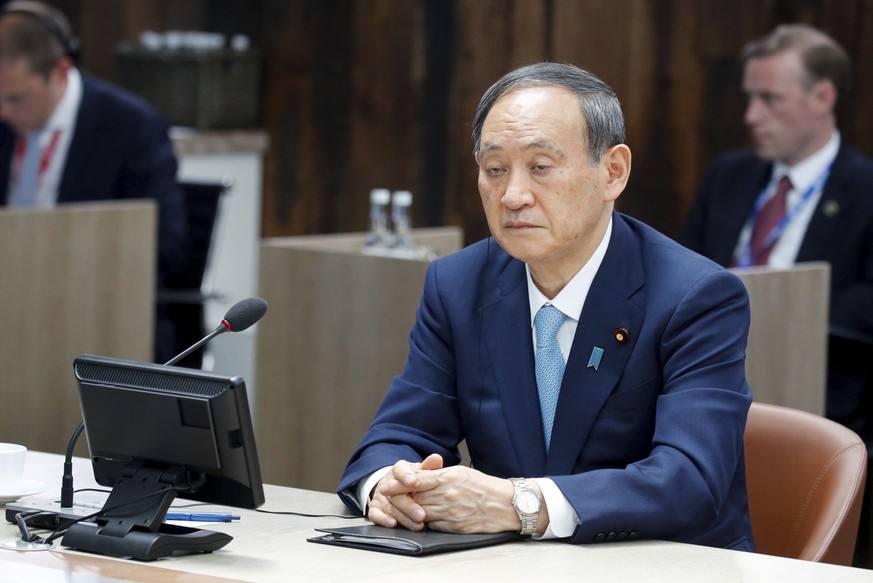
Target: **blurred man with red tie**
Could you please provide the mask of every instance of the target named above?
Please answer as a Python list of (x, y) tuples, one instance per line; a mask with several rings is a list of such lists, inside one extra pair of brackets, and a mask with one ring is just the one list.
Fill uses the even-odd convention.
[(744, 120), (756, 145), (756, 151), (729, 152), (717, 159), (705, 177), (679, 241), (725, 266), (754, 266), (787, 267), (801, 262), (828, 261), (831, 267), (831, 293), (827, 404), (827, 415), (858, 432), (869, 446), (873, 446), (873, 331), (873, 162), (843, 142), (834, 112), (839, 99), (845, 98), (850, 78), (850, 62), (845, 52), (833, 39), (812, 27), (798, 24), (779, 26), (770, 34), (747, 45), (743, 53), (743, 87), (748, 99)]
[[(152, 198), (159, 204), (158, 285), (185, 267), (187, 228), (185, 220), (183, 193), (176, 180), (177, 165), (168, 133), (168, 122), (142, 99), (79, 71), (76, 65), (78, 44), (64, 15), (54, 8), (43, 3), (19, 0), (7, 3), (0, 10), (0, 205), (49, 208), (62, 203), (119, 199)], [(158, 317), (156, 360), (165, 361), (174, 355), (162, 353), (168, 335), (172, 336), (171, 322)]]

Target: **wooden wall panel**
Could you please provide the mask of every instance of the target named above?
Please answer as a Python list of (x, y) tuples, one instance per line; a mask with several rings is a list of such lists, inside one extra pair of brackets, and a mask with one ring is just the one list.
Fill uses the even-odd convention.
[[(699, 57), (698, 44), (700, 40), (696, 27), (697, 15), (694, 11), (679, 9), (673, 5), (673, 34), (666, 38), (667, 58), (664, 67), (666, 104), (669, 115), (664, 116), (670, 125), (663, 140), (654, 139), (648, 142), (655, 149), (660, 142), (664, 153), (663, 172), (659, 177), (664, 189), (670, 192), (669, 204), (662, 204), (655, 221), (663, 226), (668, 225), (670, 230), (678, 229), (685, 216), (676, 210), (683, 206), (683, 197), (695, 191), (698, 179), (709, 160), (701, 160), (698, 155), (701, 150), (699, 135), (700, 130), (706, 126), (708, 112), (703, 106), (705, 70)], [(645, 110), (636, 112), (641, 119), (629, 119), (629, 123), (645, 124), (646, 114)], [(638, 180), (634, 187), (642, 189), (643, 183)]]
[(570, 61), (592, 70), (613, 85), (624, 105), (634, 160), (631, 182), (618, 207), (671, 235), (678, 229), (705, 169), (718, 152), (747, 144), (737, 56), (743, 45), (781, 22), (804, 21), (824, 29), (844, 45), (854, 61), (855, 89), (840, 116), (844, 139), (873, 156), (873, 37), (873, 0), (656, 0), (313, 0), (55, 0), (70, 15), (84, 46), (84, 68), (111, 79), (115, 77), (114, 47), (120, 40), (135, 39), (142, 30), (197, 29), (248, 34), (264, 52), (263, 120), (271, 142), (264, 184), (263, 233), (272, 236), (359, 231), (367, 226), (367, 191), (376, 186), (413, 190), (415, 226), (460, 225), (468, 243), (488, 234), (476, 188), (476, 169), (471, 157), (470, 124), (480, 94), (509, 68), (539, 60)]
[(633, 19), (635, 1), (631, 0), (595, 0), (583, 2), (572, 0), (555, 0), (552, 18), (552, 39), (549, 57), (551, 61), (572, 63), (591, 71), (613, 87), (619, 95), (625, 95), (627, 91), (628, 52), (630, 44), (630, 35), (616, 33), (628, 30), (628, 21)]
[(327, 193), (339, 233), (365, 230), (369, 207), (369, 190), (373, 187), (384, 187), (394, 190), (410, 190), (415, 194), (421, 195), (419, 178), (423, 164), (419, 151), (424, 128), (418, 121), (422, 106), (424, 75), (424, 45), (418, 41), (423, 25), (423, 5), (419, 2), (396, 2), (392, 0), (367, 0), (353, 2), (350, 53), (351, 66), (347, 110), (338, 114), (345, 117), (348, 131), (346, 143), (348, 162), (344, 167), (334, 169), (342, 181), (335, 193)]
[[(508, 3), (503, 0), (456, 0), (455, 5), (456, 46), (452, 59), (454, 89), (450, 117), (451, 131), (448, 144), (450, 150), (447, 187), (446, 214), (454, 221), (448, 224), (461, 225), (466, 243), (475, 241), (487, 235), (488, 231), (477, 189), (477, 169), (472, 154), (472, 121), (478, 102), (485, 90), (509, 69), (546, 57), (540, 52), (527, 58), (518, 53), (523, 45), (534, 51), (543, 51), (534, 37), (525, 35), (522, 44), (515, 46), (512, 33), (522, 17), (543, 18), (543, 12), (534, 10), (531, 5), (544, 4), (536, 0), (526, 3)], [(535, 22), (530, 24), (532, 29), (542, 28), (545, 24)]]
[(851, 132), (845, 129), (847, 135), (853, 144), (869, 155), (873, 156), (873, 58), (869, 58), (873, 53), (873, 0), (865, 0), (861, 5), (855, 26), (856, 32), (854, 56), (854, 89), (850, 103), (852, 107), (849, 114), (841, 121), (844, 128), (854, 128)]

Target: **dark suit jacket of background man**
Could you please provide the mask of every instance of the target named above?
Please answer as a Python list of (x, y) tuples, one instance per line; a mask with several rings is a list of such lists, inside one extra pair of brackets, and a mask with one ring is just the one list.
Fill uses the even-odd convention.
[[(57, 200), (59, 204), (76, 202), (152, 198), (159, 203), (158, 234), (158, 286), (185, 268), (187, 260), (187, 227), (183, 194), (176, 180), (177, 164), (168, 134), (168, 123), (158, 112), (139, 97), (82, 72), (83, 92), (74, 132), (60, 180)], [(16, 138), (12, 129), (0, 121), (0, 202), (5, 206), (8, 193), (11, 161)], [(160, 308), (155, 340), (160, 344), (162, 336), (173, 336), (172, 325)], [(159, 350), (158, 360), (164, 358), (163, 350)]]
[[(432, 452), (441, 454), (448, 466), (459, 462), (457, 444), (464, 437), (475, 469), (496, 477), (551, 477), (582, 520), (571, 542), (588, 543), (615, 538), (655, 538), (746, 550), (754, 550), (746, 493), (743, 435), (751, 394), (745, 379), (744, 357), (750, 316), (746, 289), (737, 277), (628, 216), (614, 213), (610, 244), (585, 301), (566, 366), (549, 451), (546, 455), (535, 376), (530, 311), (524, 263), (510, 257), (491, 237), (429, 265), (423, 296), (412, 331), (407, 365), (391, 386), (371, 426), (348, 465), (339, 487), (340, 496), (353, 509), (358, 505), (345, 494), (363, 478), (399, 459), (419, 461)], [(594, 347), (604, 349), (598, 368), (587, 366)], [(624, 344), (616, 338), (616, 328), (626, 328), (630, 337)]]
[[(74, 132), (69, 148), (59, 187), (57, 202), (62, 203), (119, 199), (153, 198), (159, 202), (159, 272), (162, 276), (177, 272), (185, 266), (186, 227), (183, 194), (176, 180), (177, 164), (168, 135), (168, 125), (164, 118), (139, 97), (86, 74), (82, 72), (83, 92)], [(16, 138), (11, 128), (0, 121), (0, 200), (5, 206), (8, 193), (11, 161)]]
[[(869, 446), (873, 445), (873, 399), (865, 395), (873, 390), (873, 249), (873, 162), (842, 141), (828, 180), (798, 252), (796, 262), (827, 261), (831, 267), (830, 333), (829, 346), (827, 415), (857, 431)], [(691, 209), (679, 242), (725, 266), (731, 264), (740, 232), (751, 212), (757, 197), (770, 179), (772, 165), (749, 150), (723, 154), (712, 166), (701, 185), (698, 196)]]

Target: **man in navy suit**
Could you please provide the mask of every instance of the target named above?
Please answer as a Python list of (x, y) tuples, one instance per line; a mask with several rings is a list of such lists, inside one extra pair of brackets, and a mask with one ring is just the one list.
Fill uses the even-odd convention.
[[(461, 532), (517, 531), (539, 538), (557, 538), (583, 543), (639, 538), (664, 539), (753, 551), (745, 478), (743, 436), (751, 395), (743, 371), (750, 312), (744, 286), (734, 275), (633, 219), (614, 211), (614, 203), (626, 186), (632, 164), (620, 105), (613, 91), (595, 76), (574, 66), (542, 63), (511, 71), (485, 93), (475, 115), (473, 137), (480, 195), (493, 237), (430, 264), (404, 370), (392, 384), (372, 424), (348, 464), (337, 491), (346, 504), (382, 526)], [(538, 338), (540, 310), (563, 321), (550, 338)], [(554, 411), (549, 409), (551, 383), (556, 375), (560, 386)], [(465, 440), (472, 466), (460, 465), (459, 443)]]
[[(744, 115), (757, 151), (729, 152), (715, 161), (705, 178), (678, 241), (723, 265), (787, 267), (802, 262), (827, 261), (831, 268), (831, 288), (826, 415), (856, 431), (869, 446), (873, 446), (873, 270), (873, 162), (845, 143), (836, 127), (835, 107), (848, 88), (850, 67), (847, 55), (833, 39), (808, 25), (784, 25), (745, 47), (743, 85), (749, 101)], [(766, 229), (761, 229), (769, 202), (777, 200), (777, 184), (785, 176), (788, 180), (778, 222)], [(769, 237), (760, 254), (752, 251), (755, 230)]]
[[(177, 164), (169, 138), (167, 121), (142, 99), (79, 71), (75, 65), (76, 43), (64, 14), (41, 2), (15, 1), (5, 5), (0, 13), (0, 204), (28, 207), (51, 207), (57, 204), (86, 201), (149, 198), (158, 201), (158, 285), (185, 268), (187, 239), (183, 194), (176, 180)], [(167, 318), (159, 318), (158, 340), (171, 333)], [(160, 362), (171, 357), (159, 341), (156, 357)]]

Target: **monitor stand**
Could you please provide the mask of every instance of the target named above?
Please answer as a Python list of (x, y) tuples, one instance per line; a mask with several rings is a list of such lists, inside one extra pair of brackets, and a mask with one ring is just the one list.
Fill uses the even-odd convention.
[(224, 533), (166, 524), (162, 525), (157, 532), (137, 530), (132, 530), (122, 537), (115, 537), (103, 533), (100, 524), (84, 522), (71, 526), (62, 541), (62, 545), (78, 550), (145, 561), (149, 561), (176, 554), (204, 552), (211, 552), (221, 548), (231, 541), (232, 537)]
[(92, 522), (82, 522), (71, 525), (62, 539), (61, 545), (79, 550), (118, 557), (126, 557), (147, 561), (182, 553), (211, 552), (221, 548), (231, 541), (232, 537), (224, 533), (166, 524), (163, 522), (178, 489), (191, 487), (189, 477), (182, 469), (178, 474), (171, 470), (144, 467), (134, 465), (129, 468), (127, 479), (119, 480), (114, 486), (103, 507), (104, 513)]

